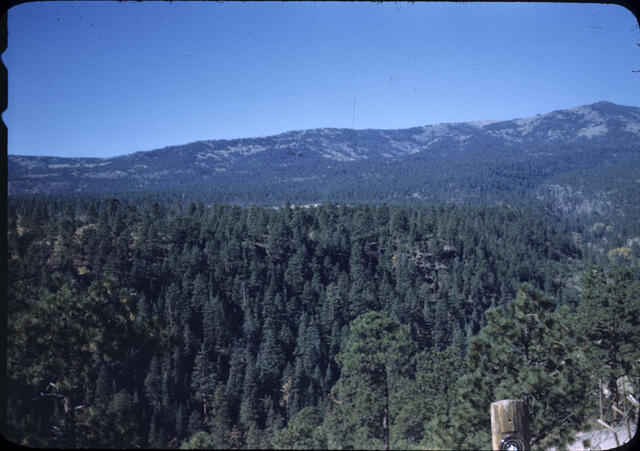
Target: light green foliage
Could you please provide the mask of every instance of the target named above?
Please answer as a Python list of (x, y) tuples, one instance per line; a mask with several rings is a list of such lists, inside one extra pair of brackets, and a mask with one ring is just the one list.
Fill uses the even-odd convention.
[(215, 448), (211, 435), (203, 431), (199, 431), (192, 436), (189, 440), (183, 443), (180, 447), (180, 449), (213, 449)]

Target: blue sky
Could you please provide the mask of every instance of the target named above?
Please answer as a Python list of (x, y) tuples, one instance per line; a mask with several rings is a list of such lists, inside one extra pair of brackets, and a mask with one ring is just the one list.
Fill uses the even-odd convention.
[(264, 136), (292, 130), (327, 127), (362, 128), (400, 128), (444, 122), (519, 118), (603, 100), (640, 107), (640, 74), (631, 71), (640, 69), (640, 32), (633, 14), (620, 6), (591, 4), (471, 3), (337, 3), (43, 2), (17, 5), (8, 12), (8, 49), (1, 57), (8, 70), (8, 109), (1, 115), (8, 127), (8, 153), (22, 155), (83, 156), (107, 157), (200, 140)]

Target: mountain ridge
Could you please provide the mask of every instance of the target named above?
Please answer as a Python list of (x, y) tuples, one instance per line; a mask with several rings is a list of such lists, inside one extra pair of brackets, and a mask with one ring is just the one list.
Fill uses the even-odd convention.
[[(560, 189), (548, 187), (555, 179), (595, 170), (613, 171), (640, 168), (640, 108), (603, 101), (524, 118), (434, 124), (403, 129), (362, 129), (326, 128), (291, 131), (265, 137), (199, 141), (108, 158), (39, 157), (8, 155), (8, 195), (95, 193), (106, 194), (173, 191), (230, 203), (273, 205), (289, 200), (299, 203), (320, 202), (393, 202), (506, 203), (522, 197), (546, 201), (559, 211), (572, 211), (572, 205), (554, 205), (583, 195), (586, 190), (576, 188), (580, 181), (569, 178)], [(598, 205), (597, 214), (612, 214), (601, 210), (615, 210), (616, 196), (628, 192), (635, 197), (638, 183), (618, 180), (605, 193), (597, 192), (597, 204), (588, 199), (575, 200), (584, 214), (585, 205)], [(572, 196), (557, 196), (564, 188)], [(624, 217), (628, 212), (620, 210), (615, 213)]]
[(45, 155), (41, 156), (14, 154), (9, 154), (10, 157), (64, 159), (104, 161), (119, 158), (125, 158), (144, 153), (154, 152), (186, 146), (191, 146), (200, 143), (235, 143), (239, 141), (248, 141), (266, 139), (290, 135), (329, 131), (334, 132), (392, 132), (400, 130), (411, 130), (468, 125), (483, 128), (487, 126), (511, 122), (527, 122), (557, 113), (569, 111), (579, 111), (587, 108), (602, 107), (631, 110), (637, 110), (637, 117), (640, 121), (640, 107), (619, 105), (608, 101), (600, 101), (591, 104), (587, 104), (567, 109), (554, 110), (547, 113), (541, 113), (531, 116), (500, 120), (486, 119), (462, 122), (443, 122), (396, 129), (389, 129), (373, 128), (357, 129), (337, 127), (321, 127), (309, 129), (291, 130), (269, 135), (237, 138), (213, 139), (196, 140), (181, 144), (164, 146), (159, 148), (144, 150), (108, 157), (70, 157)]

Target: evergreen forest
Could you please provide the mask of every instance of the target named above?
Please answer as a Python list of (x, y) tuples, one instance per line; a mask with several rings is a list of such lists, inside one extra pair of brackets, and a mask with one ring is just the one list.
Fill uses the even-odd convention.
[(625, 409), (625, 396), (640, 394), (640, 227), (635, 223), (619, 226), (598, 222), (574, 229), (542, 211), (507, 206), (322, 204), (314, 206), (246, 207), (158, 198), (56, 197), (9, 197), (7, 208), (7, 439), (29, 447), (80, 448), (346, 449), (487, 449), (491, 447), (490, 403), (504, 398), (522, 399), (527, 405), (532, 448), (563, 447), (597, 418), (614, 423), (620, 419), (613, 408)]

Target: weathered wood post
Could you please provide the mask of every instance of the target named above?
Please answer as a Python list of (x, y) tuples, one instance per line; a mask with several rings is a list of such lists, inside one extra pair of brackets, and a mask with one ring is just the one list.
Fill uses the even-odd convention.
[(614, 428), (605, 422), (600, 419), (598, 419), (597, 422), (602, 425), (608, 429), (612, 431), (616, 443), (616, 447), (620, 447), (620, 442), (615, 428)]
[(528, 416), (524, 402), (521, 400), (501, 400), (491, 404), (490, 412), (491, 416), (492, 440), (492, 450), (503, 450), (518, 451), (529, 450)]
[(612, 408), (618, 412), (624, 419), (626, 425), (627, 433), (627, 440), (630, 440), (632, 437), (630, 424), (629, 417), (627, 411), (623, 411), (614, 406)]

